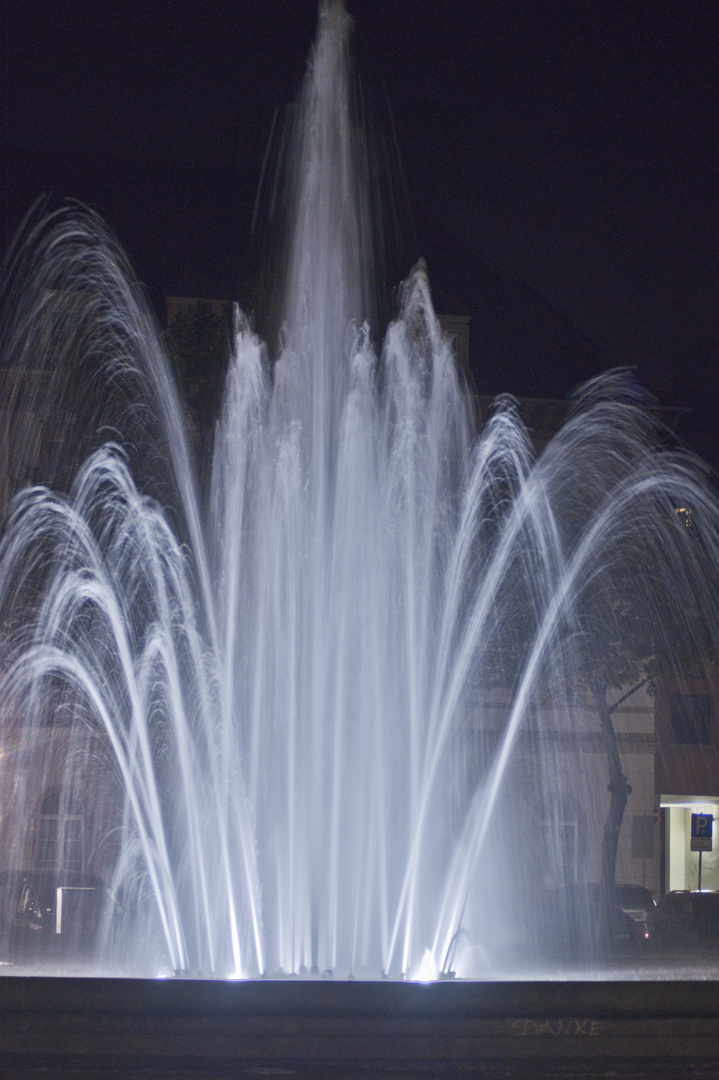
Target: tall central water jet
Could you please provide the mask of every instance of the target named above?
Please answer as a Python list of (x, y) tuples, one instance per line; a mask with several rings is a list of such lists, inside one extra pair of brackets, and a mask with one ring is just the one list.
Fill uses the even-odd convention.
[[(422, 797), (439, 629), (438, 586), (444, 576), (456, 522), (457, 473), (468, 447), (467, 407), (459, 391), (451, 353), (440, 337), (421, 270), (408, 285), (405, 320), (390, 333), (381, 373), (361, 321), (368, 308), (365, 260), (369, 213), (356, 179), (361, 148), (350, 116), (346, 13), (337, 3), (324, 10), (299, 128), (295, 225), (288, 262), (284, 348), (269, 382), (256, 341), (241, 333), (231, 375), (213, 486), (214, 535), (222, 539), (222, 606), (225, 708), (244, 730), (249, 797), (262, 843), (258, 851), (266, 928), (273, 928), (269, 964), (287, 969), (383, 970), (391, 948), (409, 964), (409, 946), (396, 947), (395, 909)], [(409, 928), (416, 916), (408, 900), (398, 922)]]
[[(181, 409), (162, 349), (121, 253), (93, 214), (75, 209), (30, 222), (8, 265), (3, 303), (3, 366), (31, 365), (52, 338), (54, 401), (73, 399), (72, 379), (89, 370), (114, 395), (108, 409), (127, 442), (94, 446), (65, 496), (37, 486), (18, 494), (0, 548), (0, 607), (7, 629), (2, 690), (7, 722), (18, 734), (15, 767), (3, 789), (5, 866), (51, 868), (59, 890), (68, 867), (66, 823), (93, 816), (82, 857), (110, 887), (93, 956), (106, 970), (154, 973), (159, 969), (242, 975), (311, 973), (434, 977), (466, 953), (465, 974), (502, 973), (532, 905), (538, 867), (560, 859), (561, 805), (577, 795), (592, 821), (606, 813), (605, 781), (581, 754), (568, 772), (545, 728), (573, 731), (583, 688), (618, 676), (604, 656), (625, 610), (667, 614), (703, 648), (716, 645), (716, 507), (689, 458), (657, 452), (654, 424), (621, 378), (594, 385), (574, 419), (536, 462), (511, 402), (504, 402), (475, 441), (470, 403), (432, 309), (425, 270), (419, 265), (404, 286), (402, 308), (377, 358), (370, 341), (369, 220), (364, 149), (349, 103), (346, 11), (334, 2), (324, 6), (295, 138), (292, 236), (286, 263), (282, 352), (274, 364), (239, 312), (207, 507), (197, 497)], [(704, 526), (702, 543), (677, 521), (673, 507), (689, 503)], [(538, 851), (530, 830), (515, 827), (540, 812), (551, 842)], [(688, 594), (695, 598), (690, 623), (680, 623)], [(149, 463), (158, 461), (165, 480), (155, 483)]]

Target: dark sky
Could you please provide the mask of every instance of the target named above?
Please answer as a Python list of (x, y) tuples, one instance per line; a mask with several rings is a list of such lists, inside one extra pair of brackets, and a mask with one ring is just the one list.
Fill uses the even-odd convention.
[[(636, 364), (639, 379), (665, 403), (692, 406), (685, 436), (712, 462), (719, 465), (719, 10), (716, 0), (455, 0), (347, 0), (356, 24), (352, 47), (360, 77), (387, 131), (391, 114), (407, 185), (403, 274), (420, 253), (427, 258), (438, 305), (471, 315), (472, 366), (480, 390), (558, 396), (605, 366)], [(79, 198), (100, 210), (120, 237), (154, 298), (169, 293), (230, 295), (258, 255), (249, 224), (273, 112), (296, 95), (316, 25), (316, 4), (307, 0), (205, 0), (189, 3), (178, 0), (2, 0), (2, 244), (40, 193)]]

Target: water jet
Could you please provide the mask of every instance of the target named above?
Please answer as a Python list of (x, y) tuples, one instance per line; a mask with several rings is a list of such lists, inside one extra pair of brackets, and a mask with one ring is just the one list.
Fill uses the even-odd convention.
[[(7, 263), (2, 298), (2, 365), (27, 379), (39, 367), (48, 372), (48, 415), (66, 408), (67, 488), (36, 483), (17, 492), (0, 543), (0, 615), (4, 621), (2, 692), (5, 728), (17, 739), (13, 769), (2, 774), (2, 864), (17, 873), (54, 872), (61, 892), (72, 860), (100, 877), (107, 894), (87, 970), (106, 974), (319, 977), (376, 979), (507, 978), (538, 970), (560, 978), (575, 970), (564, 948), (562, 920), (538, 918), (538, 886), (599, 879), (602, 829), (609, 801), (602, 749), (591, 752), (597, 684), (608, 710), (644, 664), (655, 679), (671, 668), (708, 672), (717, 653), (717, 502), (700, 463), (667, 442), (627, 373), (611, 373), (578, 393), (573, 417), (538, 457), (511, 399), (503, 397), (478, 431), (473, 402), (434, 312), (426, 268), (418, 263), (404, 286), (401, 308), (378, 351), (372, 344), (367, 191), (355, 180), (363, 150), (348, 91), (348, 19), (341, 3), (325, 4), (297, 128), (293, 228), (287, 251), (281, 353), (274, 359), (238, 310), (207, 498), (199, 494), (181, 404), (162, 344), (123, 254), (98, 217), (79, 206), (30, 217)], [(593, 948), (580, 954), (582, 971), (626, 971), (625, 958)], [(6, 890), (3, 928), (11, 936), (18, 900)], [(674, 511), (691, 506), (692, 530)]]

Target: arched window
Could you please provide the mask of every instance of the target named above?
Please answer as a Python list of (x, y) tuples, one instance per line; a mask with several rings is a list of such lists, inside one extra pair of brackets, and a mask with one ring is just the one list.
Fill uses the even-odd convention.
[(38, 822), (35, 863), (38, 868), (72, 871), (82, 871), (84, 864), (84, 832), (83, 815), (70, 794), (60, 789), (53, 789), (45, 797), (41, 803)]

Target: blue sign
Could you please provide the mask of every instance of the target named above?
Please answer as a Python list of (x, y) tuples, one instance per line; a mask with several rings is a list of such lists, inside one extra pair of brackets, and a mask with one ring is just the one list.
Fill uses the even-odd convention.
[(712, 851), (713, 814), (691, 814), (691, 844), (690, 846), (692, 851)]
[(712, 838), (713, 822), (713, 816), (710, 814), (691, 814), (691, 838)]

